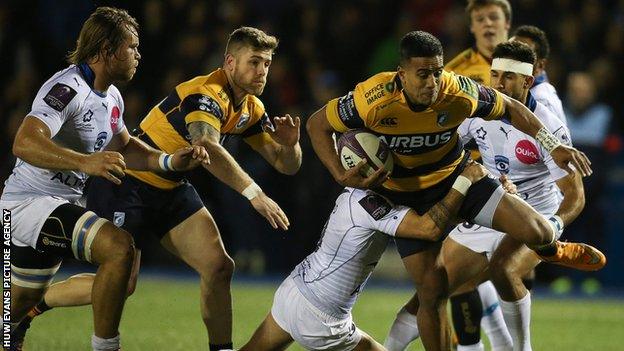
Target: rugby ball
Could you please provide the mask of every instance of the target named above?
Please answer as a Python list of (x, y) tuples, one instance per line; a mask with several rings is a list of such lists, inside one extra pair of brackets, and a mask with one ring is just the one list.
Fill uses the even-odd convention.
[(386, 143), (381, 140), (375, 135), (367, 131), (360, 129), (356, 129), (347, 131), (341, 135), (337, 142), (337, 151), (343, 166), (347, 170), (356, 166), (362, 160), (366, 160), (368, 165), (363, 168), (363, 175), (368, 176), (380, 168), (384, 168), (391, 173), (393, 169), (393, 160), (392, 153)]

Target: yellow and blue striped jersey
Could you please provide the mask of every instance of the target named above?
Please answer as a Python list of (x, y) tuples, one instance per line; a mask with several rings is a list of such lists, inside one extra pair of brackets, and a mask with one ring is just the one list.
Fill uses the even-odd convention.
[(437, 98), (432, 105), (423, 109), (412, 105), (405, 97), (397, 72), (386, 72), (380, 73), (357, 85), (354, 90), (346, 95), (328, 102), (326, 112), (328, 121), (335, 131), (342, 133), (350, 129), (367, 128), (386, 142), (394, 154), (395, 163), (394, 170), (389, 180), (384, 183), (384, 187), (394, 191), (417, 191), (431, 187), (449, 176), (460, 163), (464, 152), (462, 144), (458, 137), (457, 128), (467, 117), (480, 117), (487, 120), (500, 118), (504, 113), (503, 96), (493, 89), (483, 86), (468, 78), (443, 71), (440, 80), (440, 89)]
[[(193, 122), (201, 121), (209, 124), (221, 133), (222, 137), (230, 135), (239, 135), (251, 146), (255, 149), (271, 141), (270, 135), (262, 130), (262, 125), (271, 123), (265, 111), (264, 105), (256, 96), (247, 95), (239, 106), (234, 106), (231, 90), (225, 72), (220, 68), (207, 75), (196, 77), (180, 84), (164, 99), (150, 111), (140, 124), (141, 133), (139, 137), (153, 147), (168, 153), (172, 153), (181, 148), (190, 145), (191, 138), (187, 129), (187, 125)], [(180, 180), (180, 175), (172, 173), (160, 173), (137, 171), (127, 171), (133, 176), (153, 186), (164, 189), (170, 189), (178, 185)]]

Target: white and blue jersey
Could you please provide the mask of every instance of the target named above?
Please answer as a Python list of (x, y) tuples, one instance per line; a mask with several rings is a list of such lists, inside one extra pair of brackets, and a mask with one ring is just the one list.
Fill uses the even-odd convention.
[(536, 101), (540, 103), (550, 110), (558, 118), (567, 126), (567, 121), (561, 101), (554, 86), (549, 83), (546, 73), (545, 72), (536, 77), (533, 85), (530, 90), (530, 93)]
[(391, 237), (395, 235), (396, 230), (410, 208), (402, 206), (394, 206), (385, 198), (371, 191), (350, 188), (346, 188), (336, 200), (336, 204), (324, 228), (317, 249), (296, 266), (288, 279), (293, 279), (300, 292), (310, 303), (323, 312), (335, 317), (340, 318), (348, 316), (359, 294), (383, 253)]
[[(498, 177), (504, 174), (516, 185), (522, 198), (539, 212), (551, 212), (557, 209), (561, 200), (561, 196), (555, 182), (568, 174), (557, 166), (548, 152), (532, 137), (516, 129), (506, 120), (485, 121), (479, 118), (465, 120), (457, 131), (464, 142), (474, 139), (480, 151), (484, 166), (494, 175)], [(540, 103), (535, 101), (529, 93), (527, 100), (527, 107), (535, 113), (548, 130), (552, 133), (565, 145), (572, 146), (568, 128), (553, 113)]]
[[(47, 125), (51, 133), (51, 140), (59, 145), (81, 153), (88, 154), (103, 150), (114, 136), (126, 129), (122, 118), (124, 106), (120, 91), (112, 84), (104, 95), (91, 89), (94, 77), (93, 73), (87, 64), (77, 66), (73, 65), (56, 73), (42, 85), (33, 103), (32, 109), (27, 115), (37, 118)], [(40, 196), (53, 196), (73, 202), (81, 198), (87, 175), (81, 172), (66, 170), (52, 170), (40, 168), (18, 158), (13, 171), (6, 182), (1, 200), (18, 201), (27, 197)]]
[[(558, 167), (548, 152), (532, 137), (516, 129), (505, 120), (486, 121), (479, 118), (465, 120), (458, 130), (463, 142), (474, 139), (478, 146), (484, 165), (488, 171), (497, 177), (505, 175), (516, 185), (519, 195), (538, 212), (546, 217), (554, 216), (560, 205), (563, 197), (557, 186), (556, 181), (566, 176), (567, 172)], [(449, 235), (452, 240), (478, 253), (485, 253), (489, 259), (505, 234), (493, 229), (469, 223), (463, 223), (454, 228)], [(534, 100), (529, 93), (526, 106), (537, 116), (550, 132), (554, 134), (564, 145), (572, 146), (568, 129), (549, 109)]]

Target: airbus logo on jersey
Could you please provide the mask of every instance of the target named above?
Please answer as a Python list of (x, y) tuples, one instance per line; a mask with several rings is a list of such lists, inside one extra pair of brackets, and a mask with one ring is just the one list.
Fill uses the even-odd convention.
[(384, 118), (380, 121), (380, 125), (382, 126), (389, 127), (393, 127), (397, 126), (398, 122), (396, 117), (386, 117), (388, 118)]
[(380, 135), (379, 139), (385, 142), (390, 148), (394, 152), (401, 155), (411, 155), (423, 153), (437, 148), (447, 143), (451, 140), (455, 130), (450, 130), (439, 133), (410, 135)]
[(509, 168), (510, 161), (509, 163), (509, 158), (506, 157), (501, 155), (495, 155), (494, 159), (496, 167), (499, 172), (504, 175), (509, 173)]
[(539, 153), (537, 148), (530, 140), (523, 139), (518, 142), (515, 147), (515, 152), (517, 159), (521, 162), (525, 164), (534, 164), (539, 162)]

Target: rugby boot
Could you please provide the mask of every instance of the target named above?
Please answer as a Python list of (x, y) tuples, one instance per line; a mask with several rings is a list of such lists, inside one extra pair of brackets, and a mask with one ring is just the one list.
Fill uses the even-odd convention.
[(582, 243), (565, 242), (557, 241), (556, 243), (557, 251), (555, 255), (549, 256), (539, 256), (542, 261), (567, 267), (583, 271), (596, 271), (602, 269), (606, 264), (606, 257), (601, 251), (589, 245)]
[(22, 320), (12, 332), (10, 337), (11, 339), (11, 345), (8, 351), (23, 351), (23, 346), (25, 338), (26, 333), (30, 326), (31, 322), (33, 318), (30, 313), (26, 316)]

